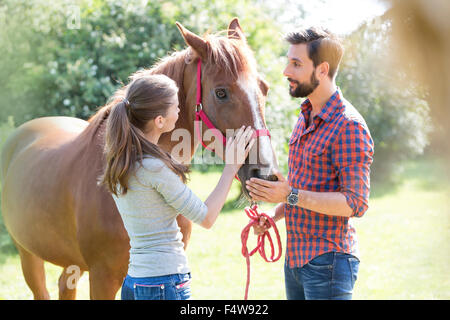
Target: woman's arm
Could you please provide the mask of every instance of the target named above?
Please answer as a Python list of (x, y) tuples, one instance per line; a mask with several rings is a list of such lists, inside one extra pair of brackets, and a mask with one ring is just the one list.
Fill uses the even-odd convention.
[(249, 152), (255, 141), (251, 127), (246, 128), (242, 127), (236, 133), (234, 137), (230, 137), (227, 141), (225, 159), (226, 164), (221, 177), (216, 187), (208, 197), (205, 202), (208, 209), (206, 216), (200, 225), (208, 229), (212, 227), (225, 203), (228, 194), (235, 176), (247, 157)]
[(208, 209), (205, 219), (202, 221), (201, 226), (208, 229), (212, 227), (218, 216), (226, 200), (227, 196), (232, 184), (236, 171), (232, 168), (225, 166), (224, 170), (218, 184), (206, 200), (205, 203)]

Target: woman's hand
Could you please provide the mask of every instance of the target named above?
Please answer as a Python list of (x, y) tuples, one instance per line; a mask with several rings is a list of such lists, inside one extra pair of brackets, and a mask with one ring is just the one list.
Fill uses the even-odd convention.
[(206, 228), (211, 228), (215, 222), (225, 202), (233, 181), (234, 177), (245, 161), (250, 150), (256, 140), (253, 136), (254, 133), (250, 126), (246, 128), (243, 125), (234, 135), (227, 140), (225, 152), (225, 167), (221, 177), (216, 187), (206, 200), (205, 203), (208, 208), (207, 214), (201, 225)]
[(247, 127), (243, 126), (237, 130), (233, 136), (227, 139), (227, 142), (225, 152), (225, 159), (226, 167), (232, 168), (235, 175), (244, 163), (248, 155), (256, 140), (254, 136), (254, 130), (249, 126)]

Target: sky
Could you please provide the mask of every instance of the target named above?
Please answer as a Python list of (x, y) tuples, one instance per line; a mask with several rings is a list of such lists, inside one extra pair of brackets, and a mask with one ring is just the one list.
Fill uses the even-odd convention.
[[(324, 26), (334, 33), (341, 35), (347, 34), (355, 30), (363, 22), (375, 17), (382, 15), (388, 7), (385, 1), (379, 0), (286, 0), (287, 7), (291, 10), (285, 10), (285, 19), (290, 22), (286, 24), (286, 29), (292, 29), (292, 22), (297, 27), (308, 27), (314, 25)], [(296, 13), (295, 7), (302, 7), (306, 13), (304, 19)]]

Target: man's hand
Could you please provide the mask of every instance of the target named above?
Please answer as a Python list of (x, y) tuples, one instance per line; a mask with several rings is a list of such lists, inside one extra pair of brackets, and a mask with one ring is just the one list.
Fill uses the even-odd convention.
[(258, 223), (253, 225), (254, 234), (258, 236), (261, 235), (271, 228), (271, 226), (266, 217), (262, 216), (259, 219)]
[(262, 201), (270, 203), (275, 203), (286, 202), (287, 196), (291, 193), (291, 188), (286, 180), (280, 172), (276, 172), (275, 175), (278, 177), (278, 181), (268, 181), (261, 179), (256, 178), (252, 178), (246, 181), (246, 187), (249, 192), (250, 197), (255, 201)]
[[(260, 216), (258, 223), (253, 225), (254, 234), (258, 236), (263, 234), (265, 232), (271, 228), (271, 225), (265, 216)], [(285, 218), (285, 215), (284, 210), (285, 204), (283, 203), (279, 203), (274, 209), (273, 211), (269, 212), (267, 212), (267, 215), (272, 218), (275, 223), (279, 220)]]

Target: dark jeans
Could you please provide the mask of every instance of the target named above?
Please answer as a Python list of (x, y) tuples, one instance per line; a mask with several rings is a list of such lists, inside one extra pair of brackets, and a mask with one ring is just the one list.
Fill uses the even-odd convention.
[(352, 255), (338, 252), (329, 252), (316, 257), (301, 268), (289, 268), (285, 263), (285, 279), (286, 295), (288, 300), (327, 300), (331, 299), (340, 300), (351, 300), (354, 284), (356, 280), (359, 266), (359, 260)]

